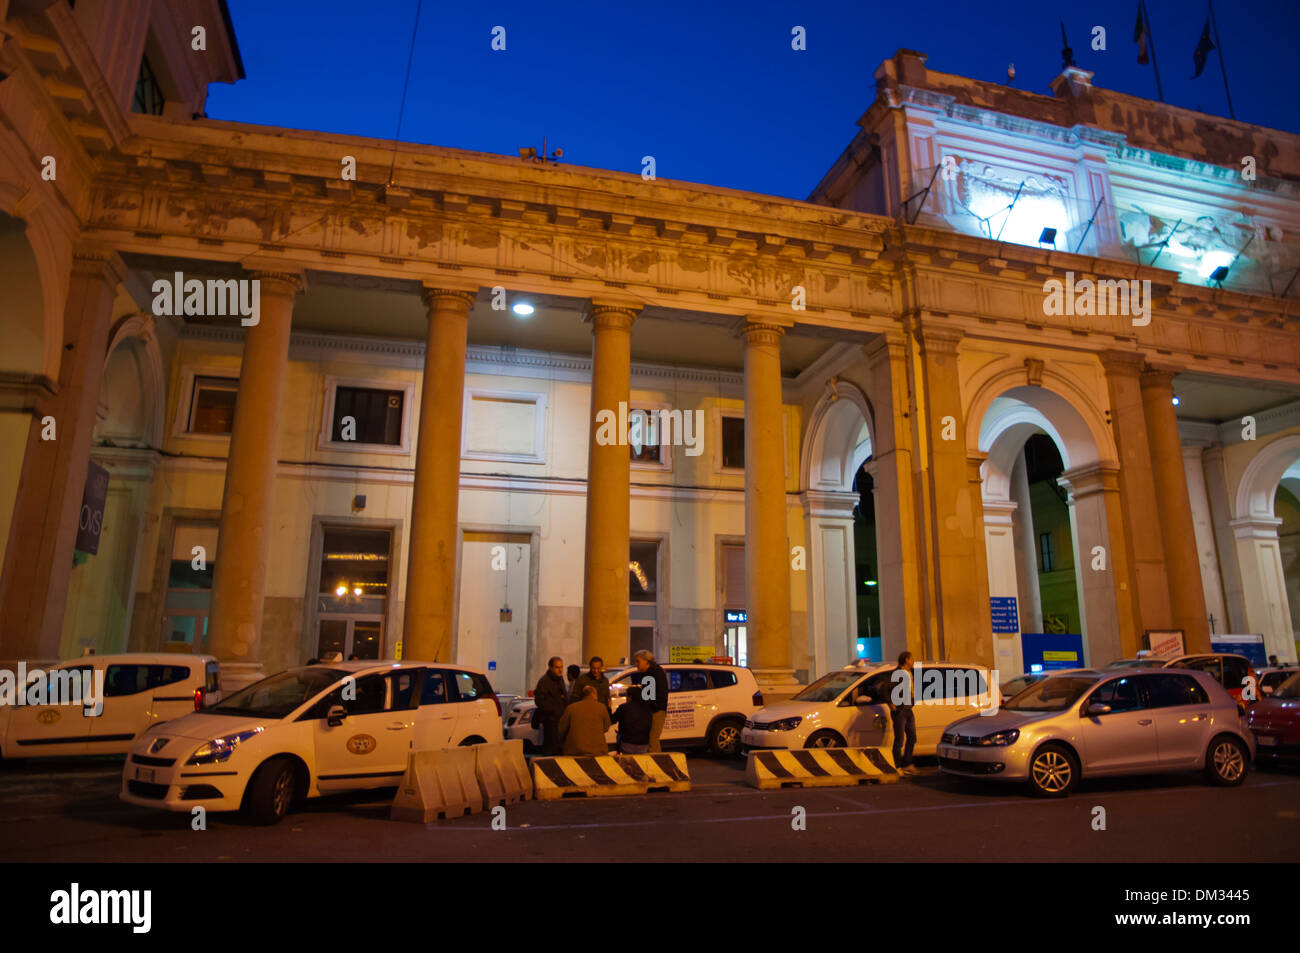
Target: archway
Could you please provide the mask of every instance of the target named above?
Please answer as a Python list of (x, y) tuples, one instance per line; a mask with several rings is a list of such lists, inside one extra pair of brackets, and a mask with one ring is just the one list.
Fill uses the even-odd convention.
[[(864, 394), (852, 384), (833, 379), (811, 413), (801, 458), (801, 480), (808, 544), (807, 578), (809, 607), (809, 679), (846, 664), (856, 657), (881, 657), (871, 652), (873, 646), (878, 647), (881, 633), (879, 611), (861, 611), (858, 590), (868, 581), (874, 581), (874, 537), (870, 553), (859, 553), (858, 540), (864, 539), (863, 524), (869, 515), (863, 507), (859, 477), (872, 452), (871, 410)], [(871, 580), (858, 577), (870, 573)]]
[(981, 468), (990, 597), (1009, 609), (1013, 598), (1016, 612), (999, 612), (1002, 631), (995, 633), (995, 661), (1004, 679), (1024, 671), (1025, 633), (1076, 634), (1082, 636), (1083, 657), (1078, 664), (1103, 664), (1122, 655), (1115, 595), (1106, 495), (1114, 489), (1114, 467), (1107, 465), (1089, 422), (1064, 396), (1042, 386), (1024, 385), (1007, 388), (991, 400), (980, 420), (977, 450), (988, 455)]
[(1243, 592), (1247, 632), (1264, 634), (1265, 652), (1293, 662), (1297, 657), (1297, 615), (1300, 611), (1300, 435), (1293, 434), (1275, 439), (1262, 447), (1244, 470), (1236, 492), (1231, 526), (1234, 534)]

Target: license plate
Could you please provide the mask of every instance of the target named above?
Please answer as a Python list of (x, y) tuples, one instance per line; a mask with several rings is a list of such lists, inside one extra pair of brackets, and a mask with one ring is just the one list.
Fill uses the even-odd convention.
[(1258, 745), (1267, 746), (1276, 746), (1278, 742), (1277, 738), (1270, 736), (1257, 736), (1256, 740)]
[(135, 770), (135, 780), (144, 782), (153, 783), (155, 778), (155, 769), (149, 768), (143, 768), (137, 767)]

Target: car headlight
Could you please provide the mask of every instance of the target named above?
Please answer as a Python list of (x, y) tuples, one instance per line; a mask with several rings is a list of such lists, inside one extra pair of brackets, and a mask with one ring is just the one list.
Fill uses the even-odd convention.
[(801, 724), (802, 720), (801, 716), (791, 717), (773, 722), (769, 725), (771, 730), (780, 731), (786, 731), (793, 730)]
[(264, 727), (259, 727), (214, 739), (206, 743), (196, 750), (187, 761), (186, 765), (195, 765), (225, 762), (231, 755), (238, 744), (262, 732)]
[(1020, 733), (1018, 729), (1009, 729), (981, 737), (978, 741), (979, 745), (986, 746), (1005, 746), (1013, 744), (1019, 737)]

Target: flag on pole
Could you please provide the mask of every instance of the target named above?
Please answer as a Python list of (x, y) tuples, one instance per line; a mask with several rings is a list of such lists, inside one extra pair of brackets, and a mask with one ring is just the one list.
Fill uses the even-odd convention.
[(1211, 26), (1208, 16), (1199, 41), (1193, 55), (1195, 72), (1192, 78), (1198, 78), (1204, 69), (1209, 53), (1216, 48), (1211, 39)]
[(1138, 44), (1138, 63), (1144, 65), (1149, 62), (1149, 30), (1139, 2), (1133, 40)]

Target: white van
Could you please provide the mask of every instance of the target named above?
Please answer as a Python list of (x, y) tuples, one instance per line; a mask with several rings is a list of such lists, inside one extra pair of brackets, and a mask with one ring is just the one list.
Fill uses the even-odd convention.
[(404, 774), (410, 752), (501, 740), (501, 706), (484, 672), (464, 666), (413, 661), (352, 661), (296, 668), (265, 678), (210, 707), (159, 726), (133, 743), (124, 769), (120, 799), (135, 805), (187, 812), (198, 805), (210, 811), (246, 810), (258, 823), (275, 823), (303, 798), (345, 791), (396, 786)]
[[(880, 746), (892, 740), (888, 706), (883, 703), (894, 689), (890, 674), (898, 667), (893, 662), (871, 666), (850, 666), (824, 675), (788, 700), (763, 707), (749, 718), (742, 733), (742, 744), (750, 748), (803, 748)], [(914, 670), (917, 698), (913, 707), (917, 737), (914, 754), (934, 755), (945, 725), (988, 706), (989, 670), (981, 665), (952, 662), (916, 662)]]
[[(0, 704), (0, 756), (6, 759), (95, 754), (124, 754), (134, 739), (152, 726), (184, 715), (218, 700), (219, 662), (214, 656), (167, 653), (130, 653), (85, 657), (60, 663), (35, 675), (36, 668), (29, 669), (21, 692), (30, 693), (36, 678), (42, 679), (49, 690), (64, 680), (51, 673), (69, 673), (80, 679), (89, 674), (94, 685), (103, 685), (102, 711), (95, 717), (80, 704)], [(50, 699), (52, 691), (43, 691), (39, 697)]]

